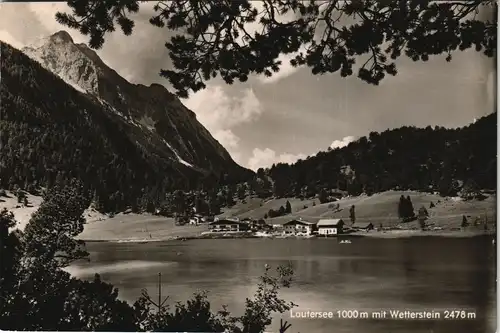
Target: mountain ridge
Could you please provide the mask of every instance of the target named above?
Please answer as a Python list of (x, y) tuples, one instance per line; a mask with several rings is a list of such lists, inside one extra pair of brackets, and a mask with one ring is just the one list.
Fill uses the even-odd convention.
[[(65, 31), (59, 31), (52, 35), (40, 40), (36, 43), (23, 49), (24, 53), (41, 63), (43, 67), (56, 74), (76, 89), (93, 97), (117, 114), (123, 116), (128, 121), (151, 132), (152, 136), (158, 141), (165, 141), (167, 148), (171, 151), (171, 155), (186, 165), (193, 165), (201, 169), (218, 169), (217, 162), (224, 164), (231, 163), (236, 164), (221, 144), (197, 121), (195, 113), (184, 106), (178, 98), (164, 87), (158, 84), (148, 86), (130, 83), (111, 68), (104, 63), (97, 53), (82, 43), (75, 44), (70, 34)], [(204, 151), (216, 153), (207, 156)]]
[[(91, 69), (94, 64), (77, 52), (75, 63), (55, 62), (61, 58), (50, 58), (53, 52), (44, 40), (38, 47), (40, 62), (4, 42), (1, 43), (2, 60), (1, 65), (2, 81), (0, 87), (1, 108), (0, 131), (0, 187), (8, 189), (19, 188), (23, 189), (45, 187), (74, 178), (82, 180), (86, 187), (94, 192), (94, 198), (103, 211), (116, 211), (132, 206), (137, 208), (152, 207), (163, 199), (164, 194), (177, 189), (194, 189), (211, 184), (242, 181), (254, 173), (236, 164), (227, 152), (194, 117), (194, 113), (185, 107), (164, 88), (140, 86), (135, 95), (155, 96), (159, 101), (146, 101), (147, 112), (137, 112), (144, 97), (129, 109), (113, 100), (94, 82), (103, 83), (102, 78), (94, 74), (99, 70)], [(70, 49), (67, 55), (75, 57), (76, 46), (59, 34), (50, 38)], [(54, 64), (68, 67), (58, 74), (46, 69)], [(60, 77), (69, 73), (74, 74), (72, 86)], [(134, 92), (133, 86), (123, 79), (127, 88)], [(76, 85), (75, 81), (90, 90), (93, 94)]]

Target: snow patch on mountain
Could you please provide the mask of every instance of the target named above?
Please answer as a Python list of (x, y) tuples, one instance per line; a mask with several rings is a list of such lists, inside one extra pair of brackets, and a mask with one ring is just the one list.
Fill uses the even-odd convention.
[(193, 168), (194, 166), (183, 159), (181, 157), (178, 153), (167, 141), (163, 140), (163, 141), (175, 155), (178, 161), (183, 164), (189, 167)]
[(150, 117), (146, 115), (142, 117), (141, 117), (139, 121), (139, 124), (142, 125), (148, 129), (149, 131), (154, 132), (155, 128), (155, 124), (154, 120)]

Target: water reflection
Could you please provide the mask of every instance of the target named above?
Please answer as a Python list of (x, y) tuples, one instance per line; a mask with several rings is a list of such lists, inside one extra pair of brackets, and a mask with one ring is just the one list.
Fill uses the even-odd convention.
[[(475, 309), (478, 316), (477, 321), (416, 321), (329, 320), (293, 319), (294, 331), (320, 332), (331, 331), (334, 327), (336, 332), (431, 332), (491, 332), (495, 321), (495, 260), (494, 247), (483, 245), (492, 242), (479, 239), (453, 239), (423, 238), (419, 239), (393, 240), (359, 239), (348, 245), (341, 245), (331, 240), (210, 240), (162, 243), (132, 244), (90, 243), (88, 247), (92, 253), (92, 262), (71, 268), (75, 275), (92, 277), (94, 271), (101, 271), (105, 279), (117, 285), (123, 298), (132, 301), (136, 299), (142, 288), (148, 288), (151, 294), (156, 292), (157, 273), (162, 272), (165, 291), (173, 301), (185, 301), (197, 290), (208, 290), (214, 310), (227, 303), (234, 312), (242, 311), (246, 297), (251, 297), (256, 288), (257, 278), (263, 273), (265, 263), (274, 266), (291, 262), (295, 269), (294, 283), (290, 289), (283, 289), (282, 296), (300, 305), (301, 309), (322, 311), (326, 310), (347, 309), (370, 310), (411, 308), (416, 309), (453, 308), (457, 307)], [(290, 320), (289, 314), (285, 314), (284, 319)]]

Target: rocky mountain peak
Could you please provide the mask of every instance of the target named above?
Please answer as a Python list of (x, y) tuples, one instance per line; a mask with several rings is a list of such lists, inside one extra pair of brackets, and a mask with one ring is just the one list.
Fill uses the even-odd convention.
[(153, 142), (175, 160), (186, 166), (212, 171), (217, 173), (224, 169), (241, 169), (232, 159), (228, 153), (197, 120), (194, 112), (185, 107), (179, 99), (161, 84), (153, 83), (148, 86), (141, 84), (132, 84), (122, 77), (114, 70), (104, 63), (97, 53), (86, 45), (81, 43), (75, 44), (73, 39), (67, 31), (60, 31), (50, 36), (42, 39), (23, 49), (24, 53), (41, 64), (46, 69), (57, 75), (70, 85), (103, 106), (114, 117), (118, 116), (132, 128), (134, 133), (142, 137), (148, 142)]
[(62, 30), (60, 31), (55, 33), (49, 37), (52, 41), (62, 43), (69, 43), (74, 44), (74, 42), (71, 36), (67, 31)]
[(69, 33), (65, 31), (60, 31), (48, 37), (40, 39), (31, 45), (24, 48), (22, 51), (33, 59), (39, 62), (46, 68), (59, 76), (65, 81), (76, 89), (85, 92), (91, 93), (97, 95), (99, 91), (99, 84), (98, 71), (101, 71), (96, 65), (95, 61), (88, 56), (75, 44), (73, 39)]

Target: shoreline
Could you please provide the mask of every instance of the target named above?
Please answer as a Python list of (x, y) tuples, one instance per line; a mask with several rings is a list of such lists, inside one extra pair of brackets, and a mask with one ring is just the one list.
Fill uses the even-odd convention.
[(187, 236), (183, 237), (177, 236), (165, 237), (161, 238), (143, 239), (81, 239), (82, 241), (96, 243), (100, 242), (109, 243), (149, 243), (175, 241), (202, 240), (205, 239), (246, 239), (250, 238), (257, 239), (268, 239), (272, 240), (281, 239), (308, 240), (313, 239), (331, 239), (329, 240), (356, 238), (398, 239), (403, 239), (417, 237), (431, 237), (454, 238), (467, 238), (491, 236), (496, 237), (496, 231), (457, 231), (451, 230), (429, 231), (399, 230), (396, 232), (359, 232), (339, 235), (332, 237), (324, 237), (318, 236), (306, 238), (293, 236), (285, 237), (260, 237), (253, 234), (236, 234), (232, 235), (224, 234), (211, 234)]
[[(393, 215), (393, 202), (397, 201), (401, 192), (388, 191), (380, 193), (368, 198), (363, 196), (338, 200), (346, 207), (354, 203), (359, 211), (360, 221), (370, 221), (374, 224), (382, 223), (387, 229), (366, 231), (356, 231), (335, 236), (340, 239), (366, 237), (387, 239), (392, 238), (431, 237), (464, 238), (487, 235), (496, 235), (496, 202), (490, 199), (481, 201), (458, 201), (451, 198), (444, 198), (442, 203), (431, 210), (429, 220), (431, 229), (423, 231), (419, 229), (417, 222), (405, 223), (403, 229), (398, 229), (401, 225)], [(83, 232), (75, 238), (87, 242), (142, 243), (202, 239), (268, 238), (273, 239), (289, 238), (302, 239), (324, 238), (324, 236), (307, 237), (293, 236), (284, 237), (275, 235), (271, 237), (249, 233), (240, 234), (210, 233), (206, 224), (178, 226), (173, 218), (143, 213), (119, 213), (113, 216), (100, 213), (89, 207), (83, 214), (86, 221)], [(41, 204), (42, 198), (28, 193), (29, 206), (20, 206), (13, 193), (9, 193), (0, 204), (0, 208), (5, 208), (13, 212), (18, 224), (11, 229), (23, 230), (32, 215)], [(308, 220), (319, 220), (329, 209), (327, 204), (322, 204), (306, 209), (300, 209), (294, 214), (267, 220), (268, 225), (281, 225), (290, 219), (301, 218)], [(275, 202), (269, 199), (262, 207), (262, 203), (235, 211), (229, 210), (220, 216), (237, 216), (241, 218), (262, 214), (269, 208), (274, 208), (284, 200), (277, 199), (274, 206), (266, 203)], [(489, 230), (483, 230), (482, 225), (476, 226), (470, 225), (464, 229), (459, 229), (464, 215), (470, 221), (479, 219), (488, 223)], [(430, 194), (421, 193), (415, 196), (415, 204), (426, 206), (434, 197)], [(299, 207), (304, 202), (291, 199), (292, 205)], [(343, 217), (340, 212), (337, 217)]]

